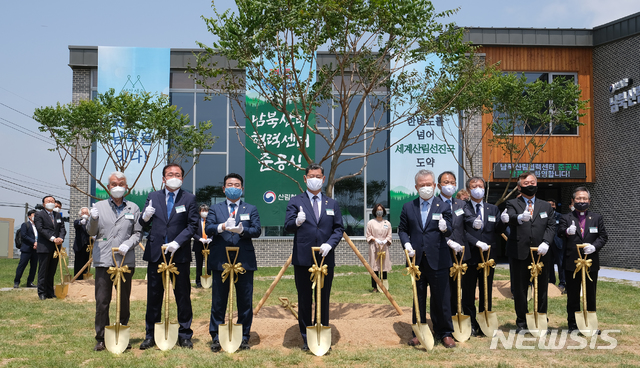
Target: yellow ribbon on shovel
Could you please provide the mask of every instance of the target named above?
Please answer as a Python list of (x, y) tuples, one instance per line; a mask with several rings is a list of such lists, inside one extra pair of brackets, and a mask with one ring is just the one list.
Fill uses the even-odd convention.
[(378, 251), (376, 254), (376, 262), (379, 263), (385, 258), (386, 254), (386, 252), (384, 251)]
[(458, 275), (464, 275), (468, 268), (467, 263), (461, 264), (454, 263), (452, 267), (450, 269), (450, 277), (453, 277), (454, 282), (457, 279)]
[(574, 261), (576, 264), (576, 268), (574, 272), (573, 277), (575, 279), (576, 274), (584, 268), (587, 276), (590, 281), (593, 281), (590, 276), (589, 274), (589, 270), (592, 264), (592, 259), (580, 258)]
[(421, 275), (421, 270), (420, 272), (418, 266), (414, 265), (415, 264), (410, 263), (408, 267), (406, 267), (406, 276), (412, 275), (411, 276), (416, 279), (414, 280), (419, 280)]
[(534, 280), (540, 273), (544, 265), (543, 262), (534, 263), (532, 262), (533, 263), (529, 266), (528, 267), (531, 271), (531, 275), (530, 282)]
[(122, 282), (126, 282), (124, 275), (124, 273), (131, 273), (131, 271), (126, 265), (122, 267), (109, 267), (107, 271), (107, 273), (111, 275), (111, 279), (115, 284), (120, 277)]
[[(167, 263), (163, 262), (158, 267), (157, 273), (162, 273), (166, 271), (167, 271), (173, 275), (171, 275), (172, 277), (173, 289), (175, 289), (175, 276), (179, 274), (180, 273), (177, 269), (177, 267), (173, 264), (168, 265)], [(166, 289), (166, 282), (164, 276), (163, 279), (163, 285)]]
[(67, 252), (66, 254), (65, 248), (60, 248), (60, 250), (58, 251), (56, 250), (53, 255), (53, 258), (57, 258), (60, 257), (64, 259), (64, 257), (67, 257)]
[[(222, 273), (222, 280), (224, 283), (232, 271), (235, 275), (239, 274), (243, 274), (247, 271), (242, 267), (242, 263), (237, 263), (232, 265), (229, 263), (225, 263), (221, 266), (223, 266), (224, 270)], [(234, 278), (234, 283), (237, 283), (238, 279), (239, 278)]]
[(205, 257), (209, 255), (210, 254), (210, 250), (207, 248), (203, 249), (202, 252), (203, 256), (205, 256)]
[(311, 273), (310, 279), (312, 283), (312, 289), (316, 289), (315, 288), (318, 282), (319, 281), (321, 289), (322, 288), (324, 287), (324, 278), (328, 273), (327, 265), (320, 266), (314, 265), (307, 270)]
[(495, 263), (494, 259), (493, 259), (488, 260), (488, 261), (481, 263), (477, 266), (477, 270), (480, 270), (485, 268), (487, 269), (491, 268), (495, 268)]

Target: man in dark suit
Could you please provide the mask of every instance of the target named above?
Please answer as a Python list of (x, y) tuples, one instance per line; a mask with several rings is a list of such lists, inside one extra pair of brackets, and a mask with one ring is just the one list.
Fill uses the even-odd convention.
[(507, 245), (507, 255), (510, 261), (510, 276), (516, 314), (517, 332), (527, 329), (526, 318), (528, 311), (527, 298), (526, 294), (531, 276), (529, 267), (532, 262), (530, 247), (537, 247), (536, 262), (538, 255), (542, 256), (541, 261), (544, 265), (538, 278), (538, 313), (547, 313), (547, 299), (549, 267), (552, 263), (550, 257), (547, 253), (555, 233), (555, 215), (552, 207), (547, 201), (536, 199), (537, 185), (537, 177), (531, 172), (525, 172), (519, 176), (517, 187), (522, 195), (518, 198), (507, 201), (507, 214), (501, 214), (501, 220), (510, 224), (511, 232)]
[(580, 293), (582, 281), (582, 272), (576, 272), (576, 261), (579, 257), (577, 244), (588, 244), (582, 251), (582, 258), (586, 257), (592, 261), (586, 282), (587, 311), (596, 311), (596, 290), (599, 266), (599, 253), (606, 243), (608, 239), (602, 216), (588, 210), (590, 203), (590, 193), (586, 187), (577, 187), (572, 194), (575, 210), (562, 216), (558, 228), (558, 235), (565, 239), (564, 256), (564, 268), (566, 284), (567, 298), (568, 327), (570, 331), (577, 330), (575, 312), (580, 311)]
[[(209, 206), (205, 204), (201, 204), (199, 207), (199, 211), (200, 217), (198, 221), (198, 228), (193, 237), (193, 252), (195, 256), (196, 270), (195, 284), (197, 288), (202, 288), (201, 280), (203, 263), (204, 261), (204, 253), (203, 255), (204, 245), (210, 244), (212, 240), (205, 232), (207, 218), (209, 210)], [(211, 275), (208, 265), (205, 265), (207, 275)]]
[[(466, 186), (471, 198), (464, 210), (466, 238), (466, 249), (465, 253), (469, 253), (468, 268), (462, 280), (463, 284), (463, 292), (462, 301), (464, 313), (470, 316), (473, 336), (483, 336), (476, 318), (475, 295), (477, 284), (479, 291), (479, 312), (484, 312), (484, 304), (485, 300), (484, 291), (484, 269), (477, 270), (478, 265), (482, 263), (480, 252), (486, 252), (491, 245), (495, 255), (498, 236), (503, 232), (505, 225), (500, 220), (500, 212), (497, 206), (484, 202), (485, 190), (485, 180), (481, 177), (472, 177), (467, 180)], [(490, 311), (492, 306), (492, 285), (495, 268), (491, 267), (487, 279), (488, 306)], [(485, 253), (485, 261), (489, 261)]]
[(158, 272), (158, 266), (163, 262), (161, 246), (166, 245), (167, 263), (171, 255), (179, 273), (175, 277), (174, 294), (177, 305), (179, 329), (178, 344), (183, 347), (194, 348), (191, 339), (194, 331), (190, 328), (193, 316), (190, 295), (191, 290), (190, 273), (191, 251), (191, 240), (198, 226), (198, 209), (194, 195), (181, 189), (184, 170), (177, 164), (168, 164), (163, 169), (163, 181), (165, 189), (153, 192), (148, 195), (143, 214), (140, 218), (140, 224), (144, 227), (151, 226), (142, 260), (148, 261), (147, 275), (148, 283), (147, 289), (146, 334), (145, 339), (140, 346), (141, 351), (155, 346), (154, 335), (155, 323), (161, 322), (162, 301), (164, 292), (163, 274)]
[[(453, 330), (451, 315), (451, 292), (449, 282), (449, 269), (452, 265), (452, 251), (459, 252), (463, 249), (459, 244), (452, 242), (447, 243), (446, 237), (450, 237), (452, 233), (452, 216), (450, 206), (440, 198), (434, 196), (436, 186), (434, 172), (427, 170), (420, 170), (415, 177), (415, 187), (420, 197), (403, 205), (398, 228), (398, 234), (402, 243), (411, 257), (415, 256), (416, 262), (422, 274), (417, 283), (418, 302), (421, 322), (426, 324), (426, 304), (427, 284), (430, 288), (430, 312), (436, 340), (440, 340), (445, 347), (452, 348), (456, 346), (452, 336)], [(409, 341), (409, 345), (414, 346), (419, 344), (418, 339), (414, 338)], [(417, 320), (417, 312), (414, 307), (412, 319), (414, 324)]]
[[(240, 247), (236, 263), (241, 263), (245, 272), (236, 274), (235, 292), (237, 296), (237, 323), (243, 325), (243, 335), (240, 350), (248, 350), (252, 318), (253, 275), (257, 267), (256, 257), (252, 239), (261, 236), (261, 228), (259, 215), (256, 207), (241, 200), (243, 189), (243, 179), (239, 174), (231, 173), (224, 177), (224, 189), (227, 200), (211, 207), (207, 217), (206, 232), (213, 238), (210, 256), (208, 260), (212, 274), (212, 302), (209, 332), (212, 338), (211, 351), (216, 352), (221, 350), (218, 334), (219, 325), (224, 323), (230, 286), (228, 276), (224, 275), (225, 266), (229, 261), (227, 257), (226, 247)], [(229, 255), (230, 261), (234, 261), (237, 253), (232, 251)]]
[[(86, 225), (89, 218), (89, 209), (86, 207), (82, 207), (78, 214), (81, 218), (74, 220), (73, 224), (75, 231), (75, 238), (73, 246), (74, 256), (74, 276), (85, 266), (89, 259), (88, 247), (90, 243), (90, 237), (86, 229)], [(88, 273), (89, 268), (87, 267), (84, 272), (84, 274)]]
[[(298, 319), (300, 332), (304, 341), (303, 350), (308, 351), (306, 330), (308, 326), (312, 326), (312, 303), (313, 295), (309, 269), (314, 263), (311, 247), (320, 247), (321, 251), (316, 256), (319, 265), (324, 256), (324, 264), (328, 266), (328, 272), (324, 279), (324, 285), (321, 290), (321, 319), (320, 323), (324, 326), (329, 326), (329, 303), (335, 264), (334, 248), (339, 244), (344, 231), (341, 212), (337, 202), (325, 194), (321, 193), (322, 185), (325, 179), (323, 167), (317, 164), (311, 164), (306, 168), (304, 179), (307, 186), (307, 191), (292, 198), (288, 203), (285, 221), (285, 230), (294, 234), (292, 263), (294, 267), (294, 275), (298, 297)], [(314, 324), (319, 322), (314, 320)]]
[(43, 198), (44, 210), (37, 212), (34, 217), (34, 221), (38, 235), (37, 249), (39, 265), (37, 290), (40, 299), (55, 298), (54, 289), (54, 278), (59, 257), (54, 257), (54, 252), (56, 252), (56, 245), (61, 249), (66, 232), (60, 213), (54, 212), (55, 204), (55, 199), (51, 196), (47, 196)]
[(20, 259), (14, 280), (14, 288), (19, 288), (20, 280), (28, 263), (30, 267), (27, 279), (27, 287), (36, 287), (33, 283), (36, 274), (38, 257), (36, 249), (37, 249), (37, 240), (38, 234), (34, 222), (35, 210), (29, 210), (27, 216), (29, 221), (22, 223), (20, 231), (22, 242), (20, 250), (21, 252)]
[[(556, 233), (550, 249), (551, 258), (554, 265), (557, 265), (558, 271), (558, 278), (559, 282), (558, 287), (563, 294), (565, 293), (565, 288), (566, 284), (564, 270), (563, 266), (564, 240)], [(548, 201), (553, 208), (555, 212), (555, 219), (556, 227), (558, 227), (560, 219), (563, 215), (557, 211), (556, 206), (556, 201), (552, 199), (548, 200)], [(550, 269), (549, 279), (549, 283), (555, 285), (556, 281), (555, 272), (554, 270)]]

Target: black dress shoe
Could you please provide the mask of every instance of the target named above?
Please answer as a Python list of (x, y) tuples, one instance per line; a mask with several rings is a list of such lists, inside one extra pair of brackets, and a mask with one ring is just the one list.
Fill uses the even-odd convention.
[(305, 352), (310, 351), (310, 350), (307, 344), (305, 343), (301, 348), (302, 351)]
[(39, 299), (41, 300), (45, 300), (48, 298), (43, 294), (39, 294)]
[(195, 285), (195, 288), (202, 288), (202, 285), (198, 283)]
[(410, 346), (416, 346), (420, 345), (420, 342), (417, 337), (413, 337), (413, 338), (409, 340), (407, 344)]
[(14, 288), (19, 288), (19, 282), (14, 282)]
[(178, 339), (178, 345), (185, 348), (192, 349), (193, 349), (193, 344), (191, 340), (192, 339)]
[(145, 350), (153, 347), (156, 345), (154, 340), (150, 338), (147, 338), (142, 342), (140, 346), (140, 350)]
[(103, 341), (98, 341), (95, 346), (94, 349), (94, 351), (102, 351), (106, 349), (105, 344)]
[(522, 331), (526, 332), (524, 333), (528, 332), (527, 328), (521, 327), (517, 327), (516, 330), (516, 334), (518, 334)]
[(27, 284), (27, 288), (36, 288), (37, 286), (32, 283), (28, 283), (30, 284)]
[(249, 346), (248, 340), (244, 339), (243, 339), (239, 348), (241, 350), (249, 350), (250, 348), (250, 344)]
[(214, 340), (216, 341), (213, 341), (210, 347), (211, 351), (215, 353), (220, 352), (221, 350), (221, 346), (218, 340)]

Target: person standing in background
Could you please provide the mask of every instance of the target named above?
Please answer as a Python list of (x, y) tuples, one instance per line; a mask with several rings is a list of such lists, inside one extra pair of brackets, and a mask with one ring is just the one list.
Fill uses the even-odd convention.
[(38, 295), (41, 300), (55, 298), (54, 287), (54, 278), (58, 264), (58, 257), (54, 257), (57, 247), (61, 247), (66, 235), (66, 231), (60, 214), (54, 211), (56, 204), (53, 196), (47, 196), (43, 198), (44, 210), (37, 212), (34, 217), (34, 222), (38, 235), (37, 249), (39, 266), (38, 277)]
[[(89, 254), (88, 247), (90, 243), (90, 237), (86, 230), (86, 225), (89, 218), (89, 209), (86, 207), (82, 207), (78, 213), (79, 219), (74, 220), (75, 238), (73, 246), (74, 256), (74, 275), (77, 275), (80, 270), (85, 266), (89, 259)], [(88, 273), (88, 268), (85, 268), (84, 274)]]
[(14, 280), (14, 288), (19, 288), (20, 281), (27, 264), (29, 264), (29, 273), (27, 279), (27, 287), (32, 288), (36, 287), (33, 283), (36, 275), (38, 258), (37, 249), (37, 244), (38, 234), (34, 222), (36, 210), (29, 210), (27, 214), (28, 220), (21, 225), (20, 231), (22, 242), (20, 250), (21, 252), (20, 259)]
[[(391, 271), (392, 265), (390, 257), (389, 247), (392, 241), (392, 228), (390, 222), (384, 219), (386, 215), (386, 210), (382, 204), (379, 203), (373, 206), (372, 212), (376, 217), (368, 222), (365, 235), (366, 239), (369, 244), (369, 262), (375, 272), (380, 272), (380, 257), (385, 258), (382, 262), (382, 279), (387, 280), (387, 272)], [(378, 292), (376, 281), (371, 277), (372, 292)]]

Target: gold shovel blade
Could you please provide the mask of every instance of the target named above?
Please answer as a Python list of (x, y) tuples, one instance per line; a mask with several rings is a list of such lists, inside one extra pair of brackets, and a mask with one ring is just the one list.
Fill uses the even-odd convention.
[(309, 349), (313, 354), (317, 356), (321, 356), (325, 355), (331, 346), (331, 327), (327, 326), (322, 326), (321, 323), (319, 327), (318, 325), (307, 327), (307, 340)]
[(127, 325), (122, 325), (118, 323), (111, 326), (105, 326), (104, 340), (107, 350), (114, 354), (120, 354), (125, 351), (129, 343), (130, 337), (130, 329)]
[(59, 299), (65, 299), (68, 293), (68, 289), (69, 285), (68, 284), (64, 284), (62, 285), (55, 285), (55, 290), (54, 288), (55, 296)]
[(543, 337), (547, 332), (548, 327), (547, 324), (547, 320), (546, 313), (537, 313), (537, 319), (534, 313), (527, 313), (526, 318), (528, 332), (535, 337)]
[(495, 331), (498, 329), (499, 325), (496, 313), (491, 311), (487, 311), (485, 316), (485, 312), (479, 312), (477, 315), (477, 321), (481, 329), (485, 336), (489, 337), (493, 337)]
[(200, 280), (203, 288), (207, 289), (211, 288), (212, 284), (212, 276), (210, 275), (202, 275)]
[(242, 340), (243, 332), (241, 324), (233, 324), (230, 332), (228, 324), (222, 324), (218, 326), (218, 331), (219, 341), (222, 348), (225, 352), (229, 353), (233, 353), (240, 347)]
[(427, 351), (431, 351), (434, 346), (434, 339), (432, 334), (427, 324), (413, 324), (412, 329), (414, 333), (418, 339), (421, 345), (427, 349)]
[[(179, 323), (160, 322), (155, 324), (154, 335), (155, 342), (159, 349), (164, 351), (169, 350), (177, 343), (178, 337)], [(168, 326), (165, 325), (168, 323)]]
[(72, 278), (72, 276), (70, 275), (63, 275), (63, 279), (65, 284), (70, 282)]
[(93, 279), (93, 274), (89, 273), (85, 273), (87, 274), (83, 274), (83, 279), (85, 280), (89, 280)]
[(575, 316), (576, 324), (581, 334), (587, 337), (593, 336), (596, 332), (598, 328), (598, 322), (596, 312), (589, 311), (587, 312), (586, 321), (583, 311), (578, 311), (580, 312), (575, 312)]
[(468, 315), (457, 314), (457, 315), (452, 316), (452, 319), (454, 330), (452, 334), (456, 341), (463, 342), (469, 339), (471, 335), (471, 321)]

